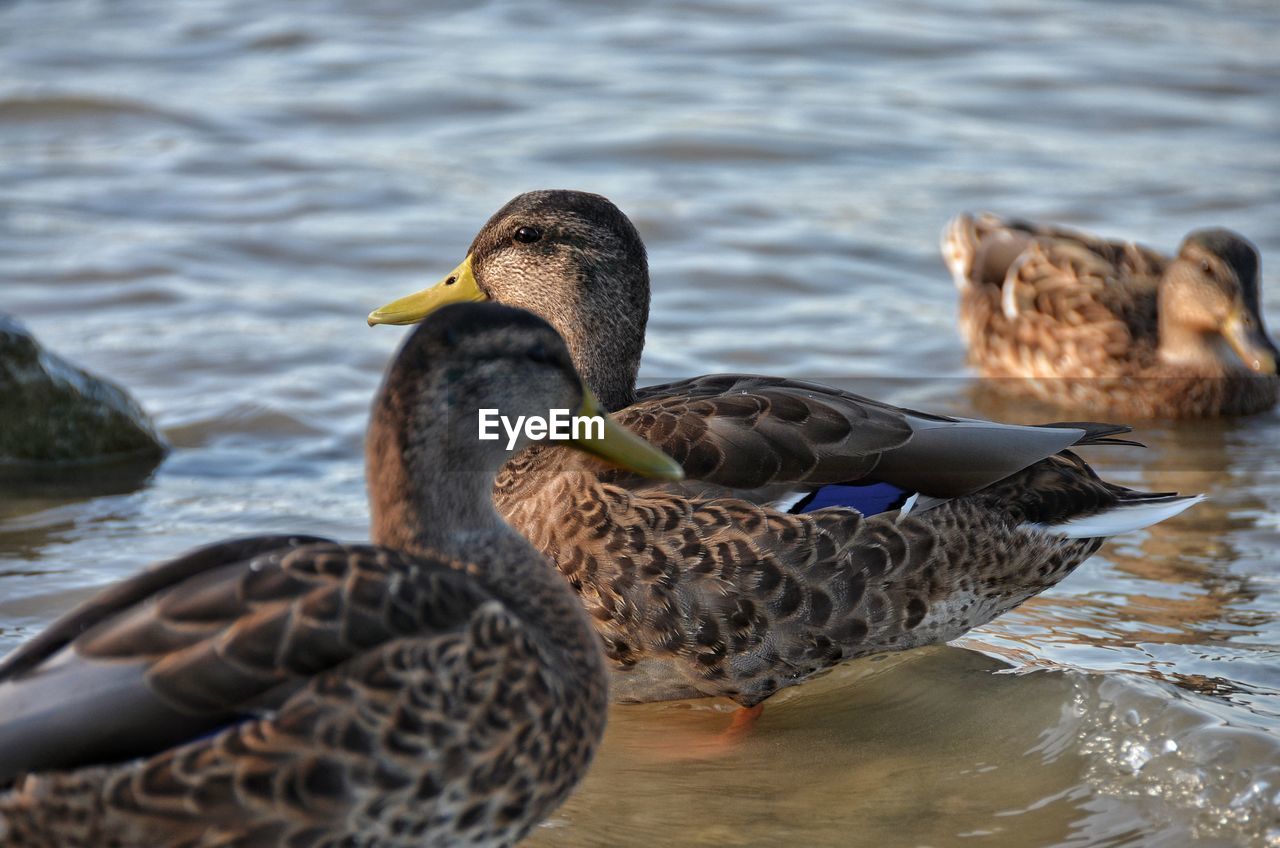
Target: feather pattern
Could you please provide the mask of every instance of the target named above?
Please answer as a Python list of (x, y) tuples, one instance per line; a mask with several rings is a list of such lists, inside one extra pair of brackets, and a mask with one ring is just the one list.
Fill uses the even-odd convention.
[[(0, 737), (0, 759), (8, 769), (77, 769), (66, 773), (32, 773), (0, 801), (6, 846), (337, 845), (342, 837), (363, 835), (379, 846), (417, 846), (433, 822), (448, 822), (447, 835), (436, 844), (506, 843), (562, 800), (574, 773), (548, 754), (557, 749), (567, 762), (584, 765), (604, 718), (574, 688), (604, 697), (589, 675), (567, 673), (593, 646), (580, 646), (576, 656), (549, 644), (469, 575), (475, 564), (366, 546), (297, 540), (261, 546), (255, 538), (215, 548), (224, 554), (215, 568), (118, 609), (62, 648), (58, 683), (81, 683), (70, 691), (82, 717), (96, 709), (120, 718), (112, 722), (50, 722), (40, 713), (7, 722)], [(151, 711), (120, 714), (95, 691), (83, 689), (84, 672), (105, 665), (142, 668), (130, 684), (159, 704)], [(0, 682), (0, 708), (8, 717), (28, 677), (39, 686), (43, 661)], [(262, 548), (253, 556), (234, 558), (234, 548)], [(75, 616), (52, 626), (62, 636)], [(195, 555), (210, 562), (209, 549)]]
[[(716, 694), (750, 706), (835, 664), (857, 656), (948, 641), (1010, 609), (1061, 580), (1101, 545), (1103, 537), (1069, 538), (1053, 526), (1155, 497), (1102, 482), (1076, 455), (1067, 452), (1038, 457), (1016, 473), (966, 494), (940, 499), (903, 517), (891, 512), (872, 516), (841, 506), (789, 514), (755, 498), (758, 488), (736, 497), (713, 485), (710, 495), (691, 494), (698, 481), (678, 487), (643, 482), (601, 468), (557, 448), (534, 447), (512, 461), (499, 477), (494, 499), (506, 519), (552, 560), (580, 595), (614, 664), (612, 690), (615, 700), (646, 701)], [(657, 444), (680, 456), (683, 437), (675, 430)], [(710, 440), (719, 428), (684, 426)], [(778, 482), (777, 463), (768, 461), (769, 479)], [(1092, 439), (1073, 427), (1069, 432), (1083, 444)], [(814, 472), (802, 462), (794, 473), (801, 478)], [(909, 443), (887, 453), (911, 451)], [(708, 455), (691, 447), (688, 456)]]

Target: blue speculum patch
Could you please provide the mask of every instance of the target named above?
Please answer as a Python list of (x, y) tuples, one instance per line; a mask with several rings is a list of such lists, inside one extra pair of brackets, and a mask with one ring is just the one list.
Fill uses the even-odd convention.
[(901, 508), (908, 498), (914, 493), (888, 483), (877, 482), (863, 485), (849, 485), (837, 484), (821, 487), (798, 501), (791, 509), (791, 513), (805, 513), (832, 507), (840, 507), (856, 509), (866, 517)]

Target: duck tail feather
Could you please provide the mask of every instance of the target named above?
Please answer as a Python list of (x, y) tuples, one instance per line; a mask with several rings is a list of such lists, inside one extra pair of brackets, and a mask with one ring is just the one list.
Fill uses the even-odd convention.
[(971, 276), (974, 255), (977, 249), (978, 237), (975, 229), (973, 216), (968, 213), (961, 213), (949, 221), (941, 234), (940, 247), (944, 262), (951, 273), (956, 288), (962, 292), (966, 290), (972, 285)]
[(1060, 422), (1038, 425), (1047, 428), (1063, 428), (1084, 430), (1084, 434), (1075, 442), (1075, 446), (1096, 445), (1104, 444), (1146, 447), (1143, 443), (1133, 440), (1112, 438), (1113, 436), (1132, 432), (1133, 428), (1130, 425), (1100, 422), (1075, 421), (1071, 422)]
[(1133, 493), (1135, 497), (1124, 499), (1101, 511), (1050, 525), (1033, 525), (1045, 532), (1058, 534), (1075, 539), (1102, 538), (1143, 529), (1173, 517), (1205, 499), (1204, 494), (1190, 495)]

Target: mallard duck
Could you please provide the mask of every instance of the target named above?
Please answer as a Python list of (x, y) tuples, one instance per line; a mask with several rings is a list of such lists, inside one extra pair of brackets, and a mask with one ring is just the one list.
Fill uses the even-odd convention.
[(943, 232), (942, 251), (960, 292), (960, 325), (973, 364), (989, 378), (1001, 389), (1077, 410), (1136, 418), (1190, 418), (1258, 413), (1275, 405), (1280, 388), (1275, 365), (1280, 354), (1265, 331), (1260, 303), (1259, 254), (1250, 242), (1228, 229), (1198, 229), (1187, 236), (1173, 259), (1131, 242), (1109, 241), (1072, 230), (985, 215), (963, 214), (954, 219)]
[(772, 694), (848, 658), (951, 640), (1057, 583), (1113, 534), (1144, 527), (1180, 512), (1197, 499), (1141, 493), (1103, 482), (1068, 447), (1112, 442), (1126, 427), (1090, 424), (1013, 426), (902, 409), (819, 384), (773, 377), (717, 374), (638, 390), (634, 387), (648, 314), (649, 282), (644, 244), (629, 220), (604, 197), (573, 191), (538, 191), (516, 197), (487, 222), (461, 264), (438, 285), (375, 310), (369, 323), (412, 323), (450, 300), (491, 299), (529, 309), (547, 319), (564, 336), (579, 372), (619, 421), (681, 462), (688, 480), (680, 485), (655, 485), (576, 458), (558, 447), (536, 445), (515, 457), (499, 475), (494, 495), (500, 512), (554, 562), (583, 600), (613, 662), (613, 696), (626, 702), (723, 695), (752, 710)]
[[(114, 847), (510, 845), (559, 804), (582, 775), (604, 730), (607, 679), (598, 641), (576, 597), (535, 550), (498, 517), (490, 498), (494, 474), (508, 456), (498, 442), (476, 440), (478, 407), (526, 415), (561, 407), (598, 413), (554, 331), (532, 315), (493, 304), (477, 304), (444, 311), (409, 337), (389, 369), (374, 405), (368, 440), (375, 497), (412, 507), (380, 511), (375, 536), (393, 545), (341, 544), (311, 536), (265, 536), (225, 542), (188, 553), (103, 591), (4, 659), (0, 671), (0, 780), (13, 783), (0, 797), (0, 844), (26, 848)], [(607, 420), (577, 447), (646, 473), (678, 477), (678, 466)]]

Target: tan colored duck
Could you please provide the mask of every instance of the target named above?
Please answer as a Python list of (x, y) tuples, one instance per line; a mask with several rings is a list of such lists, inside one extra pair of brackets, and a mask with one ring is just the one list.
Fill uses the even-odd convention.
[[(752, 708), (775, 692), (849, 658), (952, 640), (1060, 581), (1113, 534), (1146, 526), (1182, 511), (1196, 499), (1136, 492), (1103, 482), (1068, 447), (1111, 442), (1128, 428), (1085, 423), (1026, 427), (933, 415), (892, 406), (815, 383), (759, 376), (717, 375), (635, 390), (648, 313), (649, 282), (644, 244), (629, 220), (604, 197), (573, 191), (538, 191), (514, 198), (485, 224), (462, 263), (439, 285), (374, 311), (369, 323), (411, 323), (449, 301), (491, 299), (529, 309), (544, 317), (564, 336), (579, 372), (620, 421), (682, 463), (685, 484), (652, 484), (580, 459), (557, 447), (535, 446), (514, 458), (499, 476), (494, 498), (500, 512), (554, 562), (586, 604), (614, 665), (613, 692), (619, 700), (645, 701), (720, 694)], [(395, 509), (393, 494), (381, 506)]]
[[(369, 472), (377, 496), (411, 508), (380, 511), (375, 535), (384, 545), (346, 545), (307, 536), (267, 536), (236, 540), (193, 551), (101, 592), (0, 663), (0, 781), (14, 782), (0, 797), (0, 843), (11, 848), (154, 848), (510, 845), (555, 808), (582, 776), (603, 732), (608, 682), (598, 642), (576, 597), (535, 550), (498, 517), (490, 500), (494, 474), (508, 456), (499, 444), (475, 439), (478, 407), (497, 407), (512, 414), (545, 414), (549, 407), (596, 411), (557, 336), (543, 321), (517, 310), (478, 304), (443, 311), (405, 341), (375, 401), (369, 435)], [(675, 463), (610, 423), (602, 437), (574, 445), (644, 472), (678, 477)]]
[(1109, 241), (1076, 231), (986, 215), (963, 214), (944, 229), (941, 249), (961, 295), (960, 324), (972, 364), (1003, 391), (1029, 396), (1086, 414), (1104, 414), (1136, 418), (1193, 418), (1256, 413), (1274, 407), (1280, 390), (1280, 377), (1276, 376), (1277, 349), (1266, 333), (1260, 303), (1259, 255), (1253, 244), (1225, 229), (1200, 229), (1188, 235), (1171, 259), (1133, 242)]

